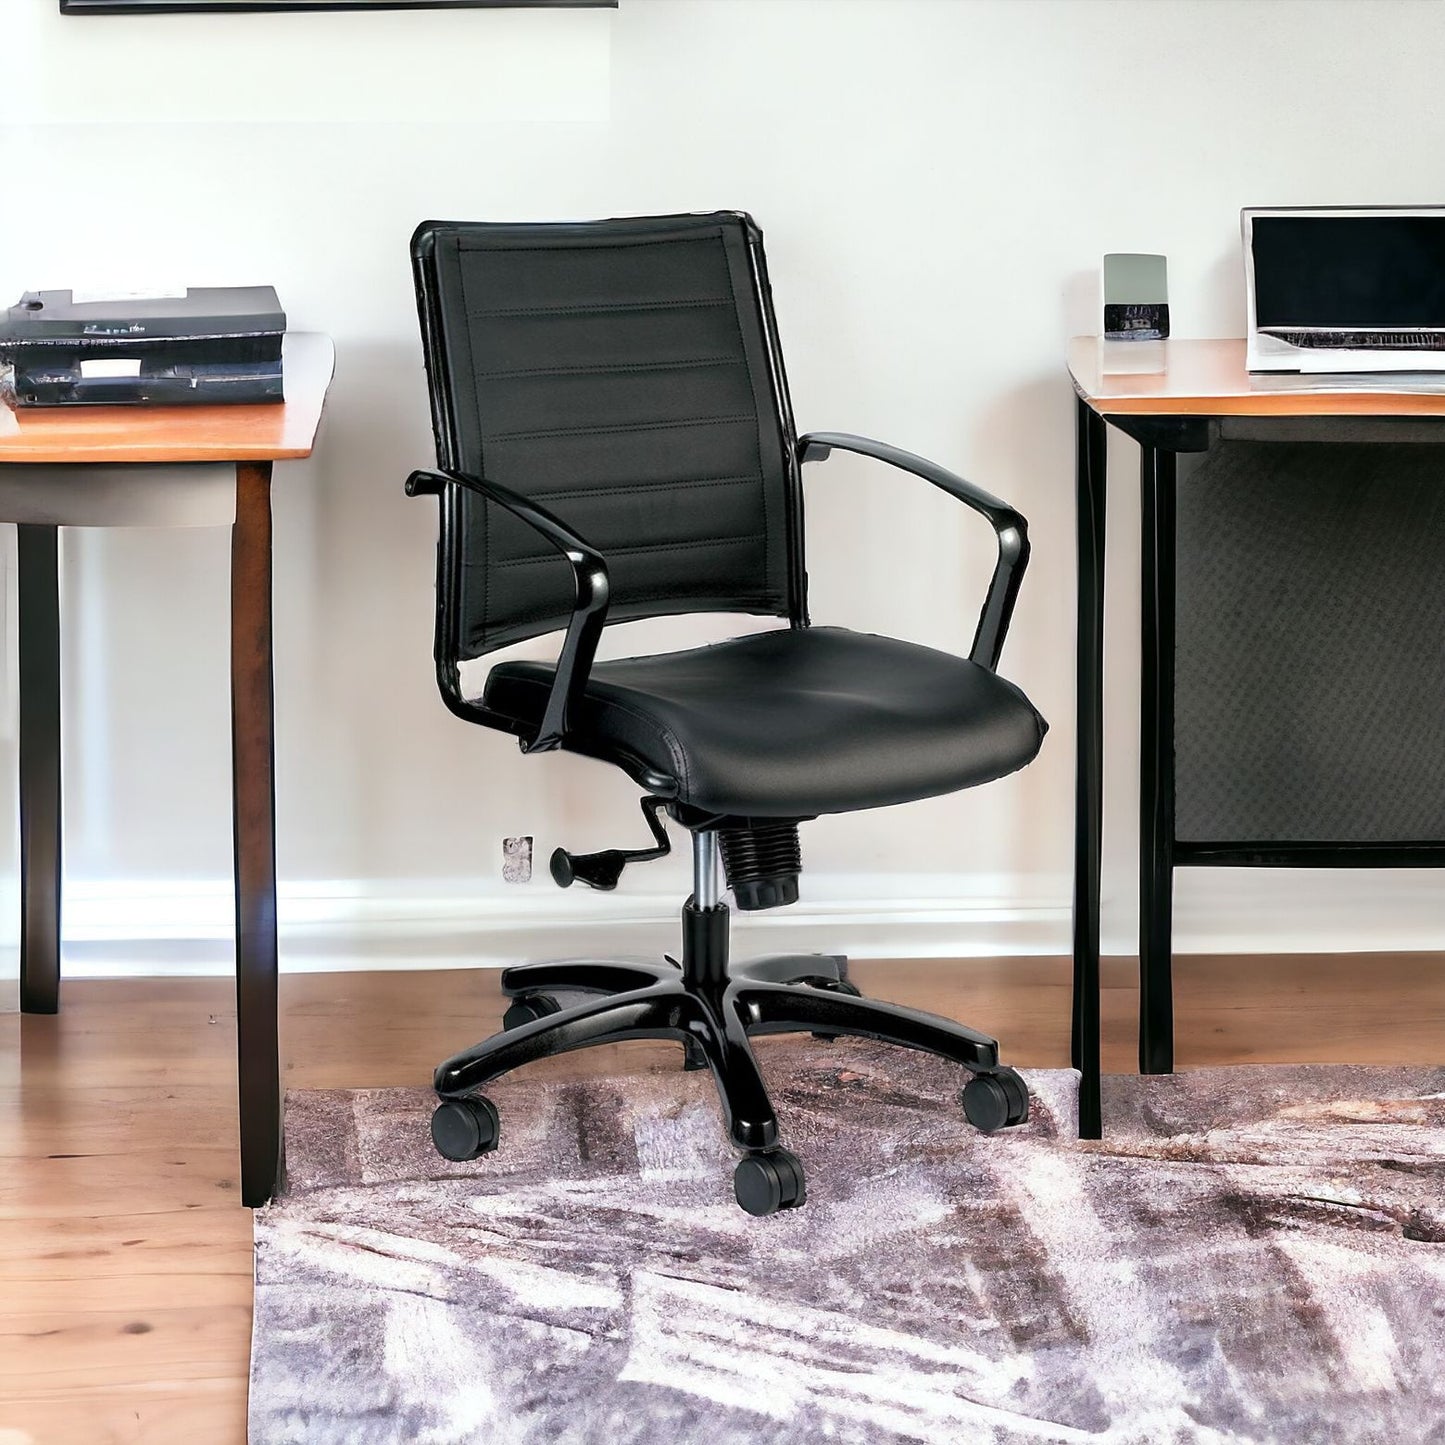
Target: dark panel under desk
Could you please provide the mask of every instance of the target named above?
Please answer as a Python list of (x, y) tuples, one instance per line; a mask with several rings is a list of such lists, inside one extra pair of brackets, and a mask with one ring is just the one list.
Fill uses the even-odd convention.
[(1176, 591), (1175, 836), (1181, 843), (1395, 843), (1445, 840), (1445, 444), (1339, 441), (1217, 440), (1207, 453), (1178, 456)]

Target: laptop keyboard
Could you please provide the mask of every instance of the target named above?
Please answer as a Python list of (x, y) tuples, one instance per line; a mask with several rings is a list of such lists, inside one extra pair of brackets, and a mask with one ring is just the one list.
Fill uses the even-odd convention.
[(1378, 332), (1374, 331), (1290, 331), (1270, 329), (1261, 331), (1297, 347), (1313, 349), (1348, 349), (1369, 350), (1394, 349), (1440, 351), (1445, 350), (1445, 331)]

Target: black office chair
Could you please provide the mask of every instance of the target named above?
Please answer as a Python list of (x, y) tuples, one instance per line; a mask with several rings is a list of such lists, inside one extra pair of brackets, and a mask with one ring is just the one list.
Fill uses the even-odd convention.
[[(681, 963), (540, 963), (505, 969), (506, 1029), (438, 1067), (432, 1139), (447, 1159), (473, 1159), (497, 1146), (500, 1121), (478, 1087), (530, 1060), (614, 1040), (665, 1037), (683, 1042), (686, 1066), (711, 1069), (734, 1145), (745, 1152), (734, 1177), (738, 1203), (756, 1215), (804, 1203), (802, 1165), (783, 1147), (749, 1036), (785, 1032), (866, 1036), (938, 1054), (973, 1074), (961, 1093), (966, 1118), (985, 1131), (1025, 1120), (1029, 1093), (990, 1038), (942, 1017), (860, 997), (838, 956), (780, 956), (728, 967), (729, 910), (719, 896), (718, 855), (738, 908), (763, 910), (797, 900), (800, 823), (818, 815), (904, 803), (998, 779), (1033, 760), (1047, 727), (1026, 698), (995, 672), (1028, 553), (1024, 519), (999, 500), (922, 458), (848, 434), (795, 435), (758, 227), (746, 214), (731, 212), (564, 224), (423, 223), (411, 243), (440, 468), (412, 473), (406, 491), (440, 498), (435, 656), (441, 696), (458, 717), (517, 735), (524, 753), (564, 748), (620, 766), (641, 788), (655, 847), (552, 857), (554, 879), (612, 889), (626, 864), (668, 852), (662, 810), (693, 835), (694, 892), (683, 906)], [(985, 516), (997, 532), (999, 557), (967, 660), (901, 641), (808, 623), (799, 468), (836, 448), (872, 456), (936, 485)], [(786, 617), (791, 626), (687, 651), (594, 662), (603, 622), (719, 610)], [(557, 664), (511, 661), (493, 666), (479, 700), (462, 695), (458, 665), (520, 639), (566, 628)], [(595, 992), (602, 998), (562, 1009), (554, 993)], [(907, 566), (907, 538), (885, 539)]]

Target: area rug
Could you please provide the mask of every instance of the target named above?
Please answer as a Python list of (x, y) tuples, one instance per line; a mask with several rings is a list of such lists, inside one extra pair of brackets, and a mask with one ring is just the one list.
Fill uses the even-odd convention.
[(709, 1080), (683, 1071), (559, 1084), (513, 1077), (492, 1088), (504, 1125), (501, 1151), (466, 1165), (445, 1164), (428, 1144), (429, 1095), (421, 1091), (305, 1092), (288, 1096), (288, 1186), (256, 1219), (256, 1301), (250, 1405), (251, 1445), (746, 1445), (1054, 1442), (1339, 1445), (1445, 1441), (1445, 1069), (1241, 1068), (1105, 1081), (1106, 1142), (1074, 1140), (1076, 1084), (1071, 1072), (1033, 1072), (1034, 1116), (1025, 1128), (986, 1138), (969, 1130), (956, 1107), (957, 1072), (929, 1058), (861, 1041), (785, 1041), (760, 1048), (787, 1140), (809, 1171), (806, 1208), (761, 1220), (741, 1213), (730, 1197), (731, 1162)]

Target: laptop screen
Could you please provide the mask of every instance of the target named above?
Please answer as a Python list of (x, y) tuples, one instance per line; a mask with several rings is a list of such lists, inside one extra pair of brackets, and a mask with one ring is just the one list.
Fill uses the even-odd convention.
[(1436, 214), (1272, 215), (1256, 212), (1252, 218), (1252, 253), (1256, 326), (1260, 328), (1445, 328), (1445, 211)]

